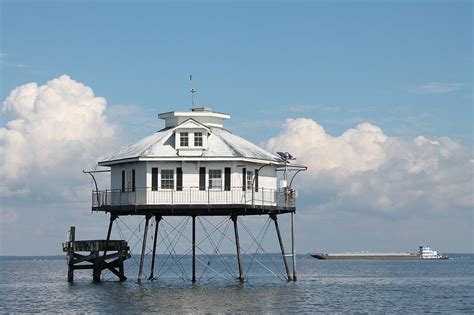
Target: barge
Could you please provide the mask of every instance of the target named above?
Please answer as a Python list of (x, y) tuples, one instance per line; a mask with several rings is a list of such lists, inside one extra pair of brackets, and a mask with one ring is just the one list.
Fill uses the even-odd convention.
[(368, 252), (350, 253), (336, 253), (332, 254), (322, 253), (316, 253), (310, 255), (313, 257), (318, 259), (343, 260), (408, 260), (431, 259), (447, 259), (447, 256), (440, 255), (437, 251), (433, 250), (428, 246), (419, 246), (419, 253), (372, 253)]

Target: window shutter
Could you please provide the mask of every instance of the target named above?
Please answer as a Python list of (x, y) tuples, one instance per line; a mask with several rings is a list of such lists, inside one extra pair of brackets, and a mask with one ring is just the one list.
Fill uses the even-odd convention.
[(231, 181), (231, 168), (227, 167), (224, 170), (224, 190), (226, 191), (230, 191)]
[(255, 175), (254, 184), (255, 192), (258, 192), (259, 182), (259, 171), (257, 168), (255, 171)]
[(154, 167), (153, 169), (152, 167), (152, 191), (157, 191), (158, 189), (158, 168)]
[(136, 185), (135, 184), (135, 169), (132, 169), (132, 191), (135, 192)]
[(200, 167), (199, 170), (199, 190), (203, 191), (204, 189), (205, 191), (205, 182), (206, 168), (204, 167)]
[(125, 170), (122, 170), (122, 192), (125, 192)]
[(177, 191), (182, 191), (183, 189), (183, 175), (182, 168), (180, 167), (178, 167), (176, 171), (177, 175)]
[(247, 173), (246, 168), (243, 168), (242, 171), (242, 190), (245, 191), (246, 191), (246, 185)]

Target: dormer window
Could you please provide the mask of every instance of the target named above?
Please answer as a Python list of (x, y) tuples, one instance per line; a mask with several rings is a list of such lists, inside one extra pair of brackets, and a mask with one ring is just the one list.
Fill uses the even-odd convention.
[(183, 147), (188, 147), (189, 145), (189, 143), (188, 132), (181, 132), (180, 135), (180, 146)]
[(210, 128), (190, 118), (175, 128), (175, 138), (174, 136), (175, 144), (174, 142), (176, 151), (179, 156), (202, 156), (204, 151), (208, 148), (208, 136), (210, 133)]
[(203, 136), (202, 132), (195, 132), (194, 135), (194, 146), (197, 147), (202, 147), (203, 145)]

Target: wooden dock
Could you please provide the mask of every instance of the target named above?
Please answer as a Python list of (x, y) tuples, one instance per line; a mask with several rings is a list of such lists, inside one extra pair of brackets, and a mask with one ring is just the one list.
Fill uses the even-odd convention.
[[(129, 247), (126, 241), (122, 240), (75, 240), (75, 227), (71, 227), (69, 234), (69, 240), (63, 244), (63, 251), (68, 253), (68, 281), (73, 283), (74, 277), (74, 270), (89, 269), (93, 269), (93, 282), (100, 282), (101, 272), (106, 269), (110, 271), (118, 277), (121, 282), (127, 279), (124, 272), (124, 266), (123, 262), (127, 259), (131, 257), (129, 251)], [(89, 252), (86, 254), (80, 254), (77, 252)]]

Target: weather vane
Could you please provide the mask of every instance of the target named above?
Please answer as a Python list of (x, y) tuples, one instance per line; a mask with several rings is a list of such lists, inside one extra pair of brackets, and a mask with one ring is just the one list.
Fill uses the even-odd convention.
[(193, 87), (192, 82), (192, 75), (189, 75), (191, 87), (191, 90), (190, 91), (192, 95), (192, 107), (194, 110), (195, 106), (195, 93), (197, 93), (197, 89)]

